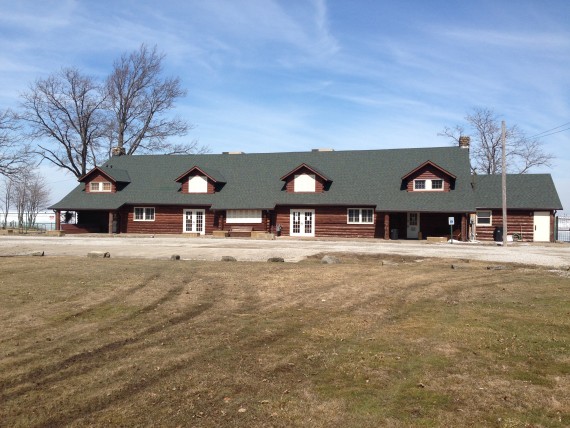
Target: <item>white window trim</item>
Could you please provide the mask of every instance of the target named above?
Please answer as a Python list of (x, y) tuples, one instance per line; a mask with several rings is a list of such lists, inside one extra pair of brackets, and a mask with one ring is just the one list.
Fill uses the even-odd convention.
[[(204, 209), (183, 209), (183, 233), (198, 233), (201, 235), (205, 235), (206, 225), (206, 213)], [(198, 215), (201, 215), (202, 224), (201, 225), (201, 229), (198, 228), (197, 219)], [(190, 214), (190, 218), (188, 218), (188, 214)], [(186, 230), (189, 228), (191, 230)], [(190, 223), (187, 222), (190, 220)]]
[(251, 224), (262, 223), (262, 210), (256, 209), (241, 209), (237, 210), (227, 210), (226, 215), (226, 223), (230, 224), (241, 223)]
[[(488, 226), (488, 227), (492, 226), (492, 210), (477, 210), (476, 213), (476, 226)], [(489, 223), (480, 223), (479, 220), (479, 214), (481, 213), (489, 213)]]
[[(316, 223), (316, 217), (314, 209), (290, 209), (290, 236), (311, 237), (315, 237)], [(299, 212), (301, 217), (301, 221), (300, 225), (301, 229), (299, 233), (293, 233), (294, 227), (294, 212)], [(305, 232), (305, 227), (306, 225), (304, 221), (306, 213), (311, 213), (311, 231), (308, 233)]]
[[(444, 190), (445, 183), (443, 179), (432, 179), (431, 181), (430, 179), (430, 184), (432, 192), (433, 191), (440, 191)], [(433, 181), (441, 181), (441, 188), (433, 188)]]
[[(347, 224), (374, 224), (374, 209), (370, 208), (348, 208), (347, 211)], [(363, 210), (367, 210), (372, 211), (372, 221), (363, 221), (362, 219), (363, 217), (362, 212)], [(350, 210), (354, 210), (358, 211), (358, 221), (350, 221), (350, 217), (349, 212)]]
[[(156, 213), (155, 208), (153, 207), (134, 207), (133, 212), (133, 221), (144, 221), (148, 222), (155, 221)], [(136, 216), (136, 210), (138, 209), (143, 210), (142, 215), (143, 213), (143, 218), (141, 219), (137, 219)], [(147, 219), (147, 210), (150, 210), (148, 209), (152, 209), (152, 218)]]
[(303, 173), (294, 176), (294, 192), (316, 192), (316, 176), (313, 174), (309, 174)]
[[(112, 192), (112, 186), (111, 182), (106, 181), (104, 182), (95, 182), (93, 181), (89, 183), (89, 186), (90, 192), (96, 193), (97, 192), (103, 192), (105, 193)], [(108, 183), (109, 185), (109, 189), (107, 190), (104, 189), (104, 183)], [(97, 189), (94, 189), (92, 185), (97, 184)]]
[(189, 176), (188, 183), (188, 193), (208, 193), (208, 184), (206, 176), (199, 175)]
[[(425, 191), (432, 191), (436, 192), (439, 191), (443, 191), (445, 187), (445, 183), (443, 179), (439, 179), (439, 178), (433, 180), (441, 180), (442, 182), (442, 187), (438, 189), (433, 189), (432, 187), (432, 179), (422, 179), (418, 178), (413, 180), (413, 190), (418, 192)], [(424, 181), (425, 183), (425, 187), (424, 189), (420, 189), (416, 188), (416, 181)]]

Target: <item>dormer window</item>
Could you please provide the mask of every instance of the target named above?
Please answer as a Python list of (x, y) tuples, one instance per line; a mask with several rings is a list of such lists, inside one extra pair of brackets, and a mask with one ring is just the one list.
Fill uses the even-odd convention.
[(130, 178), (127, 171), (105, 165), (101, 167), (96, 167), (78, 179), (79, 182), (84, 183), (85, 187), (85, 192), (90, 193), (114, 193), (119, 191), (125, 187), (130, 183)]
[(294, 176), (294, 192), (316, 192), (316, 179), (314, 174), (299, 174)]
[(181, 183), (181, 192), (187, 194), (212, 194), (220, 190), (226, 183), (225, 179), (219, 171), (209, 168), (194, 166), (179, 176), (175, 181)]
[(443, 179), (414, 179), (414, 191), (443, 191)]
[(448, 192), (453, 190), (455, 185), (456, 176), (433, 162), (428, 160), (411, 171), (402, 177), (402, 188), (405, 188), (409, 192)]
[(112, 186), (110, 182), (91, 182), (90, 185), (90, 192), (111, 192), (112, 190)]
[(196, 175), (194, 176), (190, 176), (188, 182), (188, 193), (208, 193), (208, 184), (206, 176)]
[(414, 180), (414, 190), (425, 190), (426, 188), (426, 180)]
[(327, 191), (331, 185), (332, 180), (318, 170), (311, 166), (304, 163), (298, 166), (281, 177), (281, 180), (286, 182), (284, 190), (289, 193), (321, 193)]

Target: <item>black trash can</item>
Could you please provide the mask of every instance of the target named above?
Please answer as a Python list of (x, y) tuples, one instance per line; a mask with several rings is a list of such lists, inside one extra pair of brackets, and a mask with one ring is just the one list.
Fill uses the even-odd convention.
[(393, 240), (398, 240), (398, 229), (391, 229), (390, 232), (390, 239)]
[(502, 242), (503, 240), (503, 228), (502, 226), (500, 227), (496, 227), (493, 233), (493, 237), (495, 242)]

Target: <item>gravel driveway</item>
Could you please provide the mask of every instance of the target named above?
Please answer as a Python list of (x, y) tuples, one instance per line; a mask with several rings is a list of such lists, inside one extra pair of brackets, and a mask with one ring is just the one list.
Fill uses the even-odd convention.
[(89, 251), (108, 251), (112, 257), (153, 258), (169, 258), (173, 255), (179, 255), (182, 259), (199, 260), (220, 260), (222, 256), (234, 256), (237, 260), (250, 261), (265, 261), (271, 257), (281, 257), (290, 262), (296, 262), (316, 253), (349, 252), (375, 254), (395, 254), (430, 257), (459, 258), (488, 261), (498, 263), (512, 262), (557, 267), (566, 267), (570, 265), (570, 244), (512, 244), (504, 248), (493, 244), (449, 243), (435, 244), (424, 241), (391, 241), (364, 239), (344, 240), (298, 240), (287, 238), (279, 238), (275, 240), (261, 240), (230, 238), (216, 239), (208, 237), (192, 238), (179, 236), (144, 236), (122, 235), (113, 236), (101, 235), (70, 235), (63, 237), (33, 236), (0, 236), (0, 256), (24, 255), (43, 250), (46, 256), (86, 256)]

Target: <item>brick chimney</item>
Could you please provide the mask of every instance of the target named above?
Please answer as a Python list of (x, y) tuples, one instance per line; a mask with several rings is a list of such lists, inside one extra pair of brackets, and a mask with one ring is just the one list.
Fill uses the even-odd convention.
[(459, 139), (459, 146), (460, 148), (469, 149), (470, 145), (470, 137), (468, 136), (460, 136)]
[(124, 148), (122, 147), (113, 147), (111, 150), (112, 157), (113, 156), (121, 156), (126, 154), (126, 152)]

